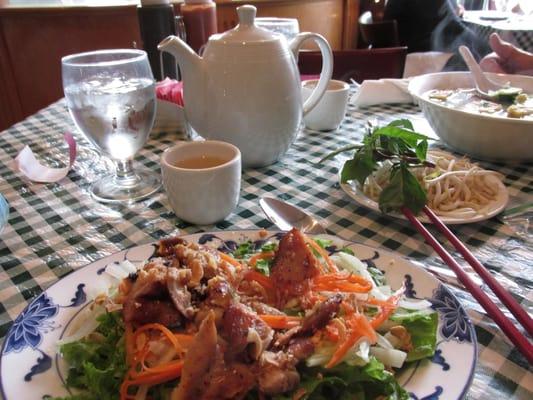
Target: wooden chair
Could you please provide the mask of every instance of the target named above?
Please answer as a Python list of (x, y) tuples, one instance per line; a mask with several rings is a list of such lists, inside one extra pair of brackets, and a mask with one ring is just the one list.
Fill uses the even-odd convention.
[[(393, 48), (369, 49), (337, 50), (333, 52), (334, 63), (333, 78), (349, 82), (352, 78), (357, 82), (361, 82), (368, 79), (393, 78), (402, 78), (407, 52), (407, 47), (395, 47)], [(317, 51), (300, 51), (298, 63), (301, 74), (306, 74), (310, 75), (319, 74), (321, 70), (321, 54)]]
[(366, 11), (359, 17), (359, 25), (361, 34), (361, 38), (369, 48), (374, 48), (395, 47), (400, 45), (397, 22), (396, 20), (386, 20), (374, 21), (370, 11)]

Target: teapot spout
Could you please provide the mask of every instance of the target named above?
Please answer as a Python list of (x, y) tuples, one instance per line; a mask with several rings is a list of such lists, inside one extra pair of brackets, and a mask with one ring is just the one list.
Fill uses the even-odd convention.
[(195, 53), (183, 40), (175, 36), (171, 35), (161, 41), (158, 45), (158, 49), (169, 53), (174, 56), (180, 68), (182, 79), (185, 83), (185, 85), (196, 85), (192, 83), (201, 80), (202, 58)]

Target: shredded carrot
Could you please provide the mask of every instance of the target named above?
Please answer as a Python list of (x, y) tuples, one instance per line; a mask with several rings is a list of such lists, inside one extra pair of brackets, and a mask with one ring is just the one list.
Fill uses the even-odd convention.
[(131, 378), (136, 379), (146, 378), (147, 377), (164, 373), (170, 373), (170, 371), (177, 371), (181, 372), (181, 369), (183, 365), (183, 360), (177, 360), (173, 361), (156, 366), (152, 367), (145, 366), (142, 371), (130, 370), (129, 375)]
[(330, 258), (326, 251), (315, 242), (315, 241), (304, 234), (304, 237), (307, 243), (323, 258), (326, 263), (328, 271), (331, 272), (336, 272), (339, 270), (338, 269), (335, 264)]
[(268, 251), (264, 252), (258, 253), (251, 257), (248, 262), (253, 267), (257, 266), (256, 265), (258, 260), (268, 260), (272, 259), (275, 255), (275, 252), (271, 251)]
[(221, 259), (234, 266), (238, 268), (242, 268), (242, 267), (241, 263), (234, 258), (227, 254), (220, 251), (218, 251), (218, 253)]
[(365, 336), (369, 339), (370, 343), (371, 344), (375, 344), (377, 341), (377, 336), (376, 332), (365, 315), (363, 314), (358, 314), (362, 317), (357, 319), (357, 326), (362, 332), (363, 336)]
[(397, 307), (398, 302), (401, 296), (401, 293), (392, 296), (384, 302), (386, 303), (381, 306), (381, 309), (379, 313), (373, 317), (374, 318), (370, 321), (370, 325), (375, 329), (379, 328), (390, 316), (394, 312)]
[(374, 298), (370, 298), (365, 301), (368, 305), (374, 306), (378, 306), (381, 307), (390, 305), (390, 301), (389, 303), (388, 300), (381, 300)]
[(128, 394), (128, 391), (131, 386), (137, 386), (145, 384), (150, 385), (154, 385), (169, 381), (179, 377), (183, 367), (183, 361), (165, 364), (167, 368), (161, 371), (162, 372), (139, 374), (135, 379), (130, 379), (131, 371), (129, 372), (127, 377), (122, 383), (120, 389), (120, 400), (127, 400), (133, 397), (132, 395)]
[(333, 274), (328, 274), (316, 276), (313, 280), (313, 289), (321, 291), (339, 291), (361, 293), (368, 293), (372, 288), (372, 283), (366, 279), (360, 276), (352, 274), (332, 273)]
[(250, 281), (255, 281), (257, 282), (266, 289), (271, 291), (274, 287), (274, 286), (270, 278), (264, 275), (259, 272), (252, 270), (248, 270), (244, 276), (244, 279)]
[(346, 327), (344, 323), (338, 318), (333, 318), (324, 329), (324, 333), (328, 340), (335, 342), (339, 342), (340, 340), (345, 338), (346, 334)]
[(289, 329), (298, 326), (301, 322), (302, 318), (296, 316), (278, 315), (264, 314), (260, 314), (259, 317), (269, 326), (274, 329)]
[(331, 368), (341, 362), (343, 358), (349, 350), (363, 335), (357, 327), (357, 323), (359, 318), (365, 318), (360, 314), (354, 314), (350, 319), (346, 321), (348, 325), (349, 329), (348, 333), (343, 337), (339, 339), (338, 346), (329, 362), (326, 364), (326, 368)]
[(183, 350), (175, 336), (168, 328), (161, 324), (157, 323), (149, 323), (151, 324), (146, 324), (138, 328), (133, 334), (133, 340), (135, 344), (139, 335), (144, 332), (148, 330), (158, 330), (162, 332), (164, 336), (168, 339), (178, 353)]

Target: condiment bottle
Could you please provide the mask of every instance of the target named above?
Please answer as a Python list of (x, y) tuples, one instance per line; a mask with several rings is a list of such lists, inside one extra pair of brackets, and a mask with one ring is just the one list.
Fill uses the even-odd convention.
[(185, 0), (181, 7), (181, 12), (185, 26), (187, 42), (194, 51), (199, 52), (201, 48), (207, 41), (211, 35), (217, 33), (216, 4), (211, 0)]
[(167, 53), (161, 54), (157, 48), (158, 43), (168, 36), (176, 34), (175, 22), (175, 18), (173, 6), (169, 4), (169, 0), (141, 0), (141, 4), (138, 6), (137, 11), (143, 48), (147, 53), (152, 71), (156, 80), (160, 81), (166, 77), (176, 78), (176, 65), (175, 61), (171, 55)]

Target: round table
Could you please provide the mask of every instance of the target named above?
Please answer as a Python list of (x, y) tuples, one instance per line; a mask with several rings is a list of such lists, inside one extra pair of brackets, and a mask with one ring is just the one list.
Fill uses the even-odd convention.
[(488, 41), (489, 35), (493, 32), (497, 32), (503, 39), (511, 42), (526, 51), (533, 52), (533, 15), (520, 15), (509, 12), (493, 11), (465, 11), (463, 15), (463, 20), (466, 25)]

